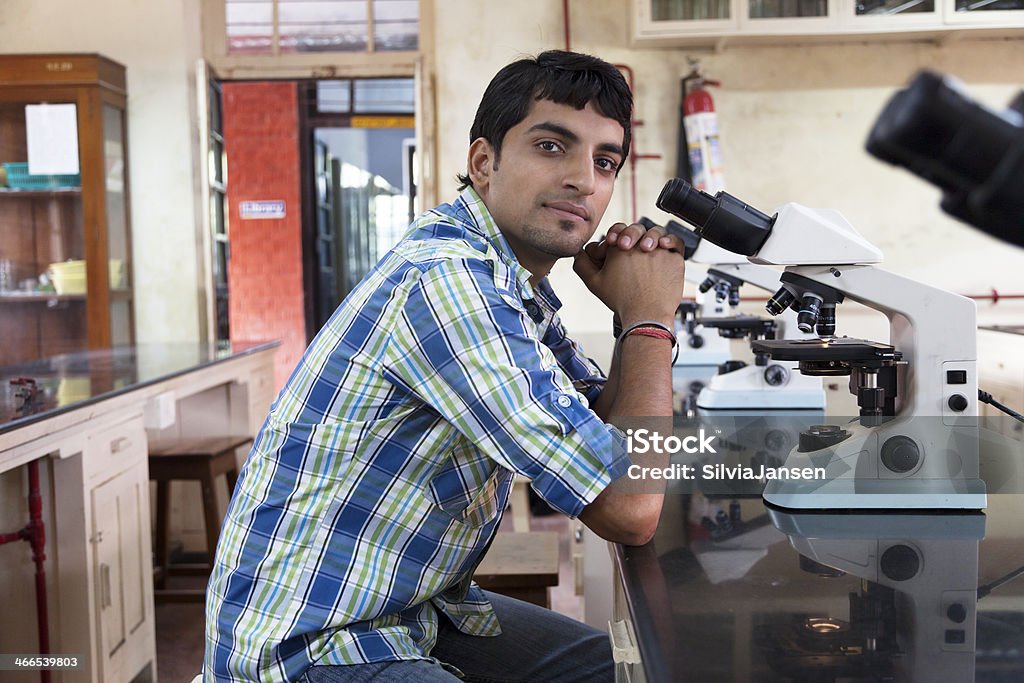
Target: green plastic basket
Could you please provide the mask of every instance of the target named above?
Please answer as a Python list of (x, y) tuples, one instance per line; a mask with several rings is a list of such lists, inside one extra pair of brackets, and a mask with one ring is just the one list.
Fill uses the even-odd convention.
[(7, 183), (10, 188), (15, 189), (37, 190), (71, 188), (78, 188), (81, 183), (80, 174), (73, 174), (51, 175), (41, 174), (33, 175), (28, 173), (28, 162), (6, 162), (3, 163), (7, 176)]

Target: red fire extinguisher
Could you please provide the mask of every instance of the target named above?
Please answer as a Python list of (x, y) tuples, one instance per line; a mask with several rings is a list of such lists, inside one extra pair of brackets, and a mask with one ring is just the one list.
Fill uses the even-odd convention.
[(685, 93), (682, 104), (684, 133), (686, 144), (686, 153), (690, 168), (691, 184), (698, 189), (713, 195), (725, 188), (724, 172), (717, 119), (714, 108), (714, 101), (705, 86), (720, 86), (719, 82), (704, 78), (699, 74), (695, 64), (693, 72), (683, 80)]

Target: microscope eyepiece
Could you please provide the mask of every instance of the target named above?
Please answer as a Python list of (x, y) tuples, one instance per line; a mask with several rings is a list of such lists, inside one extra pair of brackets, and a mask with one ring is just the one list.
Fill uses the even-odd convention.
[(871, 130), (866, 146), (871, 154), (891, 164), (904, 167), (943, 190), (942, 210), (1003, 240), (1024, 246), (1024, 196), (1021, 192), (1021, 175), (1024, 171), (1024, 109), (1020, 96), (1004, 111), (994, 111), (969, 99), (960, 90), (956, 82), (931, 71), (922, 71), (887, 103)]
[(681, 178), (673, 178), (666, 183), (657, 201), (658, 208), (675, 215), (693, 226), (700, 236), (733, 253), (749, 256), (757, 252), (770, 234), (774, 219), (725, 192), (719, 192), (714, 197), (697, 189)]
[(767, 301), (766, 308), (770, 315), (776, 316), (782, 313), (792, 304), (796, 297), (787, 287), (782, 287)]
[(715, 209), (715, 199), (709, 195), (698, 190), (681, 178), (671, 178), (665, 185), (656, 203), (659, 208), (675, 215), (698, 228), (704, 226)]

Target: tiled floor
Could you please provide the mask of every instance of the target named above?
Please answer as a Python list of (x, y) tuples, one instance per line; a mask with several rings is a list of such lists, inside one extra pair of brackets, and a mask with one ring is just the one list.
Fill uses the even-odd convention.
[[(204, 627), (203, 606), (199, 604), (181, 604), (169, 603), (156, 606), (156, 625), (158, 678), (164, 683), (187, 682), (201, 670), (204, 645)], [(560, 535), (560, 562), (559, 585), (550, 591), (552, 609), (582, 621), (583, 615), (583, 598), (575, 595), (573, 567), (571, 554), (572, 541), (569, 520), (561, 515), (554, 514), (540, 517), (531, 517), (530, 525), (531, 531), (557, 531)], [(171, 578), (171, 587), (201, 587), (205, 580), (191, 577)], [(510, 526), (511, 514), (506, 514), (502, 527)]]

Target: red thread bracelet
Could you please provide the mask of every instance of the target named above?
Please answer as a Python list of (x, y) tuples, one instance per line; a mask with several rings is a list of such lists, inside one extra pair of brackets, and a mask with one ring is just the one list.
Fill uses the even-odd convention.
[(636, 334), (638, 335), (667, 340), (674, 343), (676, 341), (674, 336), (668, 331), (659, 327), (652, 327), (636, 327), (630, 330), (627, 336)]

